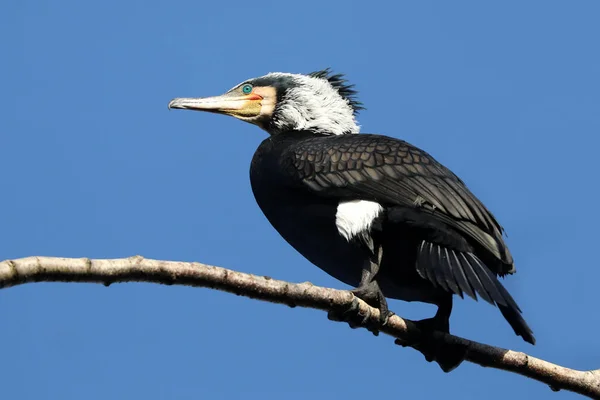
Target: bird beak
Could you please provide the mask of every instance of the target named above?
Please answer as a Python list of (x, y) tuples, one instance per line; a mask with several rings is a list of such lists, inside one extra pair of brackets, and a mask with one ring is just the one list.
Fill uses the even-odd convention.
[(233, 116), (237, 118), (244, 119), (256, 117), (260, 115), (261, 111), (261, 102), (264, 98), (258, 94), (252, 93), (247, 95), (243, 95), (233, 92), (218, 96), (201, 98), (177, 98), (172, 100), (167, 107), (170, 109), (184, 109), (217, 113)]

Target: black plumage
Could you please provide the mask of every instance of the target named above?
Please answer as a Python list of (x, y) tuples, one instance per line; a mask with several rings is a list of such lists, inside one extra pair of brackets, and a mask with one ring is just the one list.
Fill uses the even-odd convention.
[[(253, 159), (250, 174), (253, 190), (259, 205), (270, 221), (288, 242), (306, 257), (335, 277), (352, 286), (359, 286), (362, 267), (343, 256), (347, 249), (332, 220), (325, 229), (320, 215), (334, 216), (333, 209), (343, 200), (367, 200), (382, 204), (384, 211), (373, 228), (372, 237), (383, 246), (383, 257), (378, 282), (385, 296), (409, 301), (418, 300), (437, 304), (445, 299), (444, 292), (481, 298), (498, 306), (517, 334), (530, 343), (535, 341), (530, 329), (520, 315), (520, 309), (496, 276), (514, 272), (513, 260), (502, 238), (502, 228), (493, 216), (456, 175), (439, 163), (429, 154), (401, 140), (380, 135), (347, 135), (331, 136), (295, 131), (269, 137), (259, 147)], [(369, 251), (365, 245), (354, 243), (352, 257), (362, 248), (366, 255)], [(326, 249), (317, 247), (314, 243), (339, 243)], [(422, 293), (414, 295), (415, 287)]]
[[(355, 118), (362, 105), (358, 100), (356, 90), (342, 76), (327, 69), (306, 75), (274, 73), (245, 81), (223, 95), (209, 98), (181, 98), (172, 100), (168, 107), (224, 113), (254, 124), (266, 130), (271, 135), (261, 143), (253, 158), (250, 171), (252, 189), (258, 204), (269, 221), (285, 240), (310, 261), (334, 277), (356, 288), (352, 293), (380, 309), (383, 323), (389, 314), (385, 297), (437, 304), (439, 310), (433, 318), (417, 322), (426, 333), (435, 330), (448, 332), (453, 295), (481, 298), (498, 307), (515, 332), (528, 342), (535, 343), (532, 331), (522, 317), (520, 308), (497, 278), (515, 272), (513, 259), (503, 239), (503, 229), (491, 213), (457, 176), (424, 151), (402, 140), (382, 135), (360, 134)], [(419, 347), (429, 359), (436, 358), (445, 371), (458, 365), (461, 358), (448, 349), (445, 360), (434, 345)]]

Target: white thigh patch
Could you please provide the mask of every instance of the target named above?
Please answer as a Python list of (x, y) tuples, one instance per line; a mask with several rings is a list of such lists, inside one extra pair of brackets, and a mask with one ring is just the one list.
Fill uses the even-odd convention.
[(337, 208), (336, 219), (336, 224), (338, 231), (343, 237), (349, 241), (356, 236), (361, 236), (370, 241), (370, 229), (373, 222), (378, 216), (383, 209), (379, 203), (363, 200), (356, 200), (340, 203)]

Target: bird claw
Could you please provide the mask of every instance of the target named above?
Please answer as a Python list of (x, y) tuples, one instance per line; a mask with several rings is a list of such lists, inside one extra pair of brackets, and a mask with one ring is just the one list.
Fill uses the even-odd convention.
[(435, 361), (445, 373), (450, 372), (459, 366), (466, 358), (467, 349), (463, 345), (446, 343), (443, 339), (434, 338), (433, 334), (435, 331), (448, 332), (449, 327), (446, 321), (440, 321), (433, 318), (413, 322), (421, 332), (420, 336), (413, 340), (401, 339), (399, 338), (395, 340), (395, 344), (405, 347), (409, 346), (420, 352), (425, 357), (426, 361), (431, 362)]
[(359, 303), (357, 298), (353, 298), (351, 305), (344, 309), (328, 311), (328, 319), (335, 321), (348, 323), (349, 327), (353, 329), (364, 327), (376, 336), (378, 336), (380, 328), (386, 324), (388, 317), (394, 314), (388, 311), (380, 313), (380, 318), (378, 322), (372, 322), (371, 313), (368, 309), (366, 314), (361, 314)]
[(349, 307), (345, 307), (344, 309), (340, 309), (332, 310), (328, 312), (328, 319), (335, 321), (342, 322), (347, 322), (353, 329), (365, 324), (369, 318), (371, 314), (363, 315), (360, 314), (360, 308), (358, 300), (354, 297)]
[(458, 367), (465, 359), (467, 350), (463, 346), (456, 344), (450, 344), (443, 341), (434, 339), (430, 340), (428, 339), (417, 345), (413, 346), (417, 351), (422, 353), (426, 360), (426, 361), (431, 362), (435, 361), (444, 372), (449, 373)]

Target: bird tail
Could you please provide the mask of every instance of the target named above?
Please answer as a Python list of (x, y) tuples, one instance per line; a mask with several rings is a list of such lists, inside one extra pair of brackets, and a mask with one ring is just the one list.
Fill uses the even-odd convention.
[[(476, 274), (482, 284), (481, 286), (473, 285), (477, 288), (476, 291), (480, 294), (485, 290), (491, 299), (491, 303), (496, 304), (504, 317), (513, 329), (516, 335), (520, 336), (527, 342), (535, 345), (535, 339), (532, 331), (522, 316), (522, 312), (514, 299), (501, 283), (496, 275), (486, 266), (478, 260), (476, 256), (471, 254), (471, 258), (475, 260), (471, 265), (473, 270)], [(468, 280), (473, 283), (471, 279)]]
[(536, 341), (532, 331), (522, 316), (521, 311), (512, 297), (499, 281), (496, 279), (496, 283), (500, 291), (508, 301), (507, 307), (498, 303), (498, 307), (504, 317), (517, 335), (522, 337), (525, 341), (534, 345)]
[(477, 300), (477, 295), (492, 305), (497, 305), (501, 312), (516, 334), (531, 344), (535, 344), (535, 339), (532, 331), (521, 315), (521, 310), (513, 298), (500, 282), (497, 277), (475, 254), (447, 249), (437, 244), (423, 241), (421, 245), (417, 266), (417, 272), (424, 278), (441, 287), (462, 297), (463, 293)]
[(527, 342), (535, 345), (535, 339), (531, 329), (521, 315), (522, 311), (513, 298), (499, 280), (497, 276), (485, 265), (477, 259), (475, 255), (470, 256), (476, 261), (471, 263), (472, 268), (478, 277), (480, 282), (482, 282), (482, 286), (473, 285), (477, 288), (476, 291), (480, 294), (485, 290), (491, 300), (491, 304), (495, 303), (504, 317), (513, 329), (516, 335), (520, 336)]

